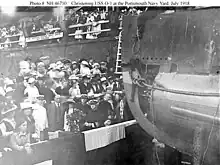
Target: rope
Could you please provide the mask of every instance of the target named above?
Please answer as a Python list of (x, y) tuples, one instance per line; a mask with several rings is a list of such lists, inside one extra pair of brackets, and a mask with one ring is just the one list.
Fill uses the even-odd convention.
[[(194, 92), (184, 91), (169, 89), (167, 89), (163, 87), (158, 87), (147, 84), (146, 80), (142, 78), (140, 79), (136, 79), (134, 83), (141, 87), (145, 86), (146, 87), (150, 89), (153, 89), (167, 92), (179, 94), (188, 95), (198, 96), (211, 97), (219, 97), (220, 95), (219, 93), (208, 93)], [(156, 83), (155, 85), (159, 86), (160, 85)]]

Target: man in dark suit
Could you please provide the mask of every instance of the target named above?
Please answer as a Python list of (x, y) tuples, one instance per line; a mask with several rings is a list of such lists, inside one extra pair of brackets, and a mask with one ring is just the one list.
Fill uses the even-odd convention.
[(59, 95), (55, 96), (55, 97), (54, 101), (50, 102), (52, 103), (48, 105), (47, 113), (48, 115), (48, 120), (49, 130), (52, 131), (63, 130), (64, 126), (64, 118), (65, 108), (63, 104), (61, 104), (61, 100)]
[(80, 93), (83, 94), (93, 93), (93, 91), (91, 83), (89, 81), (89, 77), (87, 76), (83, 76), (82, 82), (83, 80), (83, 82), (79, 84)]
[(90, 100), (88, 103), (89, 107), (90, 105), (90, 110), (86, 116), (85, 119), (84, 128), (83, 126), (83, 131), (91, 129), (98, 128), (100, 126), (101, 126), (102, 123), (100, 123), (102, 118), (101, 113), (99, 113), (98, 108), (98, 102), (95, 100)]
[(83, 111), (83, 113), (87, 115), (91, 109), (89, 105), (87, 104), (88, 98), (87, 96), (83, 95), (82, 95), (80, 99), (80, 102), (79, 102), (75, 104), (74, 103), (74, 108), (76, 108), (82, 111)]
[(103, 89), (102, 84), (101, 86), (100, 76), (101, 75), (97, 74), (93, 77), (92, 81), (92, 85), (94, 94), (97, 94), (102, 93)]
[[(86, 20), (87, 18), (82, 9), (81, 9), (79, 14), (79, 18), (78, 23), (81, 24), (85, 24), (86, 22)], [(85, 26), (81, 27), (80, 26), (80, 30), (83, 30), (81, 31), (86, 32), (87, 27)], [(84, 40), (86, 37), (85, 33), (83, 36), (82, 34)]]

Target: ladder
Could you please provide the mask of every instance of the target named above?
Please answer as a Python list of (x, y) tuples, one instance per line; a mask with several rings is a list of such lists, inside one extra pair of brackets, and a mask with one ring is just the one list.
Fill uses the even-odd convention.
[(122, 73), (122, 65), (121, 67), (122, 59), (121, 57), (122, 53), (121, 55), (122, 43), (122, 39), (121, 41), (122, 37), (122, 31), (120, 31), (118, 38), (118, 47), (117, 52), (116, 63), (115, 74), (121, 75)]

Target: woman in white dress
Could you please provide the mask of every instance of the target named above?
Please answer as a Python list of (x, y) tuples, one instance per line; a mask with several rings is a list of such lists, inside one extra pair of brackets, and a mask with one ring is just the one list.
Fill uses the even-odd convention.
[(95, 33), (93, 33), (93, 36), (97, 39), (99, 34), (102, 32), (100, 32), (101, 28), (101, 24), (99, 23), (98, 23), (101, 19), (101, 15), (100, 17), (99, 13), (94, 13), (93, 15), (94, 19), (93, 24), (93, 29), (92, 27), (93, 31), (98, 31)]
[(31, 100), (33, 100), (40, 95), (39, 92), (38, 88), (35, 86), (35, 81), (36, 83), (35, 78), (32, 78), (32, 77), (28, 79), (27, 86), (25, 90), (24, 91), (24, 95), (26, 96)]
[(69, 95), (70, 93), (71, 98), (76, 98), (77, 96), (77, 98), (81, 96), (81, 95), (80, 91), (79, 86), (77, 81), (78, 79), (79, 78), (74, 75), (70, 76), (69, 78), (72, 82), (72, 86), (69, 90)]
[[(87, 18), (87, 22), (85, 23), (93, 23), (95, 19), (93, 15), (91, 14), (89, 14)], [(95, 39), (95, 38), (92, 33), (90, 33), (86, 35), (86, 39)], [(88, 27), (87, 25), (87, 32), (93, 31), (94, 29), (93, 30), (93, 25), (89, 25)]]

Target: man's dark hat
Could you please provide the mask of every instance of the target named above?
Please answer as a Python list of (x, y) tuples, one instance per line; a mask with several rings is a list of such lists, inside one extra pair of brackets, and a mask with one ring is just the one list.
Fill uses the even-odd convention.
[(31, 57), (29, 57), (29, 56), (25, 58), (24, 61), (31, 61), (32, 60)]
[(71, 60), (67, 59), (65, 59), (61, 62), (63, 62), (63, 64), (71, 64)]
[(93, 77), (93, 78), (98, 79), (102, 78), (101, 77), (100, 74), (95, 74)]
[(19, 75), (16, 79), (16, 82), (19, 83), (23, 82), (24, 81), (24, 77), (20, 76)]
[(81, 79), (89, 79), (91, 78), (87, 75), (85, 75), (81, 77), (83, 78)]

